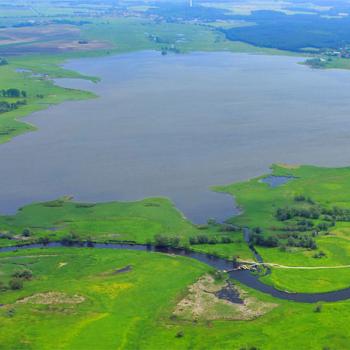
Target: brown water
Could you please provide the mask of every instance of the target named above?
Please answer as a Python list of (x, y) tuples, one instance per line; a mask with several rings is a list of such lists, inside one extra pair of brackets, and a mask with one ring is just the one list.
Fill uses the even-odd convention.
[(221, 220), (235, 213), (233, 200), (228, 196), (211, 192), (209, 186), (243, 180), (267, 172), (272, 162), (304, 163), (332, 166), (350, 165), (350, 71), (313, 70), (298, 64), (299, 58), (225, 53), (202, 53), (162, 56), (154, 51), (107, 57), (75, 60), (68, 63), (67, 67), (87, 74), (102, 77), (102, 82), (95, 84), (81, 80), (65, 80), (59, 83), (66, 86), (92, 90), (101, 98), (87, 101), (69, 102), (36, 113), (25, 119), (39, 127), (39, 131), (19, 136), (11, 142), (0, 146), (0, 213), (12, 213), (23, 204), (52, 199), (65, 194), (74, 195), (76, 199), (88, 201), (133, 200), (149, 196), (169, 196), (186, 215), (195, 222), (203, 222), (211, 216)]

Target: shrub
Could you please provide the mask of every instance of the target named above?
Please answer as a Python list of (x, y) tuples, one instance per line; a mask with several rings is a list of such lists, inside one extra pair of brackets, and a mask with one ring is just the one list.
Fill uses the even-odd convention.
[(257, 234), (262, 234), (263, 232), (262, 228), (260, 227), (256, 227), (252, 229), (253, 232)]
[(7, 290), (7, 287), (3, 281), (0, 281), (0, 291), (4, 291)]
[(314, 312), (316, 313), (320, 313), (322, 310), (322, 306), (323, 305), (319, 304), (315, 307)]
[(222, 237), (221, 238), (221, 243), (227, 244), (232, 243), (232, 239), (230, 237), (224, 236)]
[(14, 278), (10, 280), (9, 285), (10, 289), (13, 290), (19, 290), (23, 288), (23, 280), (19, 278)]
[(176, 248), (179, 247), (181, 239), (177, 236), (171, 237), (165, 235), (159, 234), (158, 234), (154, 236), (155, 246), (158, 247), (163, 248), (168, 247), (172, 247)]
[(42, 236), (44, 237), (39, 237), (38, 241), (40, 244), (47, 245), (49, 242), (50, 244), (50, 238), (47, 236)]
[(15, 271), (12, 275), (12, 277), (25, 280), (30, 280), (33, 276), (33, 275), (32, 271), (28, 269), (24, 269), (24, 270)]
[(182, 338), (184, 336), (184, 332), (183, 331), (179, 331), (178, 333), (177, 331), (176, 338)]
[(68, 245), (68, 246), (76, 244), (81, 242), (81, 239), (79, 235), (75, 233), (70, 233), (67, 235), (62, 237), (61, 242), (64, 245)]

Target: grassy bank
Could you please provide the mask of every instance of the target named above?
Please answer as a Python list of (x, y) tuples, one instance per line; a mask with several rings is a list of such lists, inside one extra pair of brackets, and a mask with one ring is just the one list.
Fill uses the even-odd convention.
[(0, 291), (0, 342), (2, 347), (8, 349), (97, 349), (106, 350), (111, 348), (130, 349), (241, 349), (305, 349), (316, 350), (329, 348), (333, 350), (346, 349), (350, 340), (347, 327), (347, 316), (350, 310), (350, 302), (330, 303), (319, 306), (279, 301), (256, 292), (246, 290), (244, 299), (254, 298), (256, 307), (268, 302), (275, 307), (263, 315), (247, 321), (207, 320), (187, 321), (173, 315), (176, 305), (187, 293), (187, 288), (209, 270), (207, 266), (188, 258), (167, 256), (154, 253), (66, 248), (31, 250), (1, 254), (0, 261), (3, 282), (7, 283), (15, 272), (25, 268), (31, 271), (32, 277), (24, 282), (21, 290)]

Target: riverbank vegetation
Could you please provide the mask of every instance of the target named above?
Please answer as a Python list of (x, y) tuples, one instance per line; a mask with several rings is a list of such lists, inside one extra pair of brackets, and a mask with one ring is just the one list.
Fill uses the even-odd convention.
[(148, 244), (153, 244), (164, 247), (182, 247), (195, 250), (208, 252), (231, 259), (252, 259), (252, 254), (248, 247), (243, 241), (242, 232), (238, 228), (228, 233), (226, 229), (227, 225), (223, 225), (210, 221), (208, 225), (194, 225), (189, 221), (176, 209), (171, 201), (165, 198), (150, 198), (135, 202), (85, 203), (74, 202), (69, 196), (48, 202), (34, 204), (21, 208), (15, 216), (0, 216), (0, 245), (5, 246), (35, 242), (46, 243), (52, 241), (59, 241), (69, 244), (77, 243), (83, 241), (108, 242), (122, 242)]

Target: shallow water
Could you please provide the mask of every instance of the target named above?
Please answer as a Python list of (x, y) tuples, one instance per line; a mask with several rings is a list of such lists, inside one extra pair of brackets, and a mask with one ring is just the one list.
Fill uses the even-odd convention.
[(149, 196), (169, 196), (188, 218), (196, 222), (205, 222), (210, 216), (222, 220), (236, 213), (231, 196), (211, 192), (209, 186), (243, 180), (268, 172), (271, 164), (277, 162), (314, 164), (332, 166), (349, 165), (350, 133), (350, 71), (313, 70), (298, 64), (299, 58), (225, 53), (201, 53), (163, 56), (154, 52), (142, 52), (109, 57), (75, 60), (68, 63), (67, 67), (87, 74), (102, 77), (102, 82), (95, 84), (80, 80), (65, 80), (60, 83), (70, 87), (90, 89), (102, 97), (94, 100), (64, 103), (36, 113), (25, 119), (39, 127), (39, 131), (19, 136), (11, 142), (0, 146), (0, 213), (13, 213), (18, 207), (28, 203), (52, 199), (65, 194), (73, 195), (78, 200), (90, 201), (133, 200)]
[(291, 176), (277, 176), (271, 175), (259, 180), (263, 183), (264, 183), (268, 184), (271, 187), (273, 188), (281, 186), (291, 181), (295, 177)]

